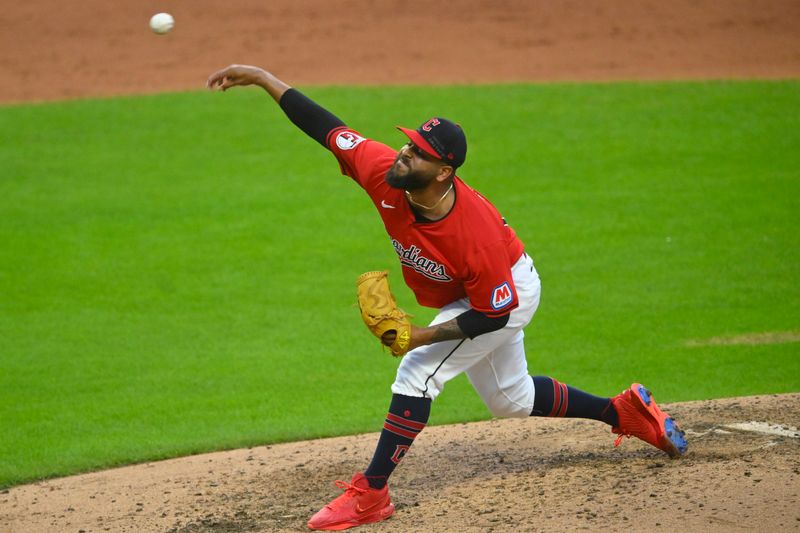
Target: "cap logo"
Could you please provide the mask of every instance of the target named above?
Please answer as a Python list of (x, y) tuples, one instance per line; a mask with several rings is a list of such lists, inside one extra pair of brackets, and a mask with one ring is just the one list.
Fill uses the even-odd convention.
[(423, 131), (428, 132), (432, 131), (432, 127), (437, 126), (441, 123), (438, 119), (434, 118), (432, 118), (420, 127)]

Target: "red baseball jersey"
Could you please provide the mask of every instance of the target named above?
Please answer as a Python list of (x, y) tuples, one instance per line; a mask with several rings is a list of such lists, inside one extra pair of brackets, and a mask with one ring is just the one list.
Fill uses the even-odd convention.
[(502, 316), (518, 306), (518, 300), (510, 269), (524, 252), (523, 245), (493, 205), (481, 195), (458, 178), (454, 177), (455, 205), (445, 217), (436, 221), (418, 221), (402, 190), (390, 187), (383, 178), (394, 162), (397, 151), (379, 142), (365, 138), (353, 130), (342, 126), (329, 132), (327, 144), (340, 163), (342, 173), (354, 179), (368, 194), (379, 212), (402, 266), (404, 278), (421, 306), (440, 308), (456, 300), (468, 297), (472, 308), (489, 316)]

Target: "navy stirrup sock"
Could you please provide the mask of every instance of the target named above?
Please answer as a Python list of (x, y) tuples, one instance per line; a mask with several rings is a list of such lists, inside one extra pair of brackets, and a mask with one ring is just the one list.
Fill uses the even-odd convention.
[(364, 473), (370, 486), (377, 489), (383, 488), (394, 469), (409, 449), (415, 438), (427, 423), (430, 413), (432, 399), (394, 394), (391, 403), (372, 461)]
[(543, 376), (532, 376), (535, 388), (534, 406), (530, 416), (541, 416), (579, 418), (586, 418), (601, 421), (615, 427), (619, 424), (617, 412), (613, 406), (610, 398), (597, 397), (570, 386), (563, 384), (552, 378)]

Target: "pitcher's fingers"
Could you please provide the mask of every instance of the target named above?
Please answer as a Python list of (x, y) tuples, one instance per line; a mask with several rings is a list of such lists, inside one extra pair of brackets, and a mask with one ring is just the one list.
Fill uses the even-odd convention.
[(218, 71), (214, 73), (208, 78), (207, 82), (207, 86), (210, 90), (214, 88), (222, 82), (224, 81), (227, 68)]

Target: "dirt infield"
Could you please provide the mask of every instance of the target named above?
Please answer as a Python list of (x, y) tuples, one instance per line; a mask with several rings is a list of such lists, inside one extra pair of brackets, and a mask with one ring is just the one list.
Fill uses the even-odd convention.
[[(785, 436), (730, 428), (731, 424), (756, 421), (787, 426), (799, 420), (800, 394), (792, 394), (665, 405), (687, 431), (691, 452), (682, 460), (670, 460), (665, 454), (635, 439), (625, 440), (619, 449), (612, 446), (613, 437), (602, 423), (581, 420), (519, 419), (426, 428), (390, 482), (397, 513), (387, 522), (360, 528), (376, 532), (419, 531), (493, 531), (497, 532), (586, 530), (783, 531), (800, 528), (800, 431), (790, 429)], [(340, 492), (331, 483), (365, 466), (376, 441), (377, 433), (195, 456), (48, 481), (12, 489), (0, 496), (0, 531), (171, 532), (302, 531), (309, 516)]]
[[(800, 3), (795, 0), (536, 0), (452, 0), (444, 3), (425, 0), (270, 0), (141, 0), (134, 2), (32, 0), (6, 3), (0, 13), (0, 64), (7, 80), (0, 94), (0, 103), (192, 89), (199, 89), (211, 72), (232, 62), (260, 64), (295, 84), (399, 84), (462, 83), (511, 81), (800, 77)], [(170, 11), (176, 18), (175, 30), (164, 37), (151, 34), (146, 21), (158, 11)]]
[[(744, 78), (796, 78), (800, 76), (800, 3), (795, 0), (637, 0), (504, 0), (402, 1), (177, 0), (124, 2), (32, 0), (9, 3), (0, 13), (0, 64), (7, 76), (0, 102), (5, 103), (199, 89), (209, 73), (231, 62), (260, 64), (295, 84), (428, 84), (512, 81)], [(391, 520), (361, 530), (390, 531), (679, 530), (716, 531), (800, 529), (800, 437), (790, 426), (800, 421), (800, 394), (676, 404), (668, 407), (688, 432), (691, 454), (677, 462), (632, 439), (616, 450), (607, 429), (595, 422), (539, 419), (511, 420), (426, 428), (391, 481), (397, 513)], [(304, 530), (307, 518), (337, 493), (331, 481), (346, 478), (369, 460), (378, 434), (371, 434), (195, 456), (20, 486), (0, 493), (0, 532), (63, 531), (195, 532)], [(154, 36), (146, 22), (158, 10), (175, 14), (177, 28), (167, 36)], [(749, 421), (783, 425), (786, 434), (776, 435), (725, 426)]]

